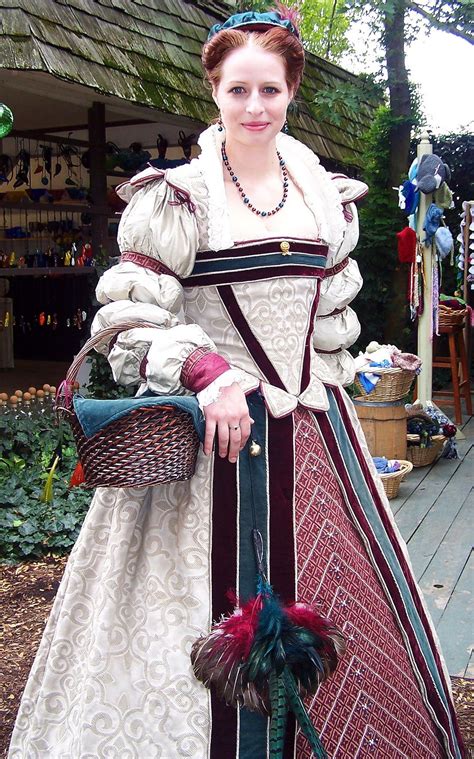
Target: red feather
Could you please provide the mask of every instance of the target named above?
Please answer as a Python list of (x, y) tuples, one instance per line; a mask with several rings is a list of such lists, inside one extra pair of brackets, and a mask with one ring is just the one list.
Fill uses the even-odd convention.
[[(311, 605), (295, 602), (284, 609), (285, 613), (294, 625), (307, 629), (325, 641), (324, 647), (326, 652), (341, 657), (345, 652), (346, 648), (345, 639), (341, 633), (330, 620), (320, 615)], [(334, 663), (334, 669), (337, 664), (337, 656)]]
[(70, 479), (69, 486), (71, 488), (80, 485), (85, 482), (85, 478), (84, 473), (82, 465), (80, 461), (78, 461)]
[(299, 4), (295, 4), (291, 6), (287, 6), (282, 3), (277, 1), (275, 4), (275, 10), (278, 12), (282, 19), (286, 19), (291, 21), (299, 36), (299, 28), (302, 20), (301, 15), (300, 8)]

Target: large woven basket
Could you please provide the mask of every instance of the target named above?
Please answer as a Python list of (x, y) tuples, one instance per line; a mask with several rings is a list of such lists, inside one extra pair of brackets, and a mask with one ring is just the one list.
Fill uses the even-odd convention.
[(380, 379), (373, 390), (368, 394), (355, 374), (355, 383), (359, 389), (364, 401), (371, 402), (383, 402), (400, 400), (406, 396), (410, 389), (416, 372), (396, 367), (384, 368), (373, 367), (374, 374), (380, 375)]
[(446, 439), (443, 435), (433, 435), (431, 439), (432, 444), (428, 447), (420, 447), (420, 436), (416, 434), (407, 434), (407, 459), (412, 462), (414, 467), (422, 467), (432, 464), (438, 457), (441, 453)]
[[(91, 437), (86, 437), (72, 405), (72, 394), (64, 393), (57, 398), (57, 410), (71, 425), (85, 478), (84, 487), (145, 487), (156, 484), (190, 479), (194, 472), (199, 445), (199, 438), (190, 414), (167, 404), (137, 408), (126, 415), (112, 422)], [(98, 345), (109, 340), (119, 332), (137, 327), (157, 327), (147, 322), (130, 322), (105, 329), (87, 341), (70, 366), (65, 382), (66, 390), (74, 386), (81, 365), (89, 352)]]
[(385, 492), (389, 500), (395, 498), (398, 494), (400, 485), (405, 476), (413, 469), (413, 465), (410, 461), (400, 460), (400, 470), (396, 472), (380, 474)]
[(467, 309), (456, 309), (440, 304), (439, 307), (439, 327), (461, 326), (463, 325), (467, 314)]

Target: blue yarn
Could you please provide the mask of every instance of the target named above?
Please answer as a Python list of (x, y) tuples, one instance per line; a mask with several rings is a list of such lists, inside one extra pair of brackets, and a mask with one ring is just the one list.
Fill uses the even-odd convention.
[(434, 204), (432, 203), (427, 210), (423, 227), (426, 233), (426, 237), (424, 241), (424, 245), (430, 245), (436, 232), (440, 225), (441, 219), (443, 215), (443, 210)]

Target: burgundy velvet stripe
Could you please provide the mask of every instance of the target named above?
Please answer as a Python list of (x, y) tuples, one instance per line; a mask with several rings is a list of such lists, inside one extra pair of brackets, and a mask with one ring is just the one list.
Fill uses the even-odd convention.
[(140, 364), (139, 369), (139, 373), (142, 378), (142, 379), (146, 380), (146, 370), (148, 362), (148, 359), (146, 354), (141, 361)]
[(308, 387), (310, 380), (312, 341), (313, 332), (315, 327), (315, 318), (319, 300), (320, 286), (320, 282), (318, 282), (316, 291), (311, 308), (310, 312), (308, 328), (305, 343), (303, 363), (300, 388), (300, 394)]
[[(396, 608), (399, 619), (407, 636), (419, 670), (423, 679), (429, 702), (434, 709), (448, 736), (452, 733), (445, 709), (432, 682), (431, 676), (425, 662), (416, 637), (413, 631), (397, 584), (386, 561), (384, 554), (372, 532), (370, 525), (362, 509), (350, 478), (345, 468), (345, 463), (329, 420), (326, 414), (320, 413), (317, 417), (323, 437), (343, 486), (364, 536), (370, 545), (376, 566), (381, 572), (391, 600)], [(351, 435), (351, 442), (358, 459), (359, 463), (363, 464), (364, 456), (354, 435)], [(352, 422), (345, 413), (345, 430), (352, 430)], [(377, 492), (373, 496), (380, 514), (382, 511), (379, 496)], [(371, 476), (367, 470), (362, 466), (367, 483), (370, 487)], [(405, 574), (409, 583), (411, 579), (411, 572), (407, 568)], [(419, 605), (416, 601), (416, 594), (413, 594), (415, 603), (418, 609)], [(393, 530), (389, 529), (388, 534), (393, 536)], [(334, 392), (337, 401), (338, 390)]]
[(264, 375), (270, 384), (281, 389), (286, 390), (286, 389), (276, 370), (250, 328), (230, 286), (222, 286), (217, 288), (222, 301), (234, 325), (257, 365)]
[(332, 355), (334, 355), (342, 352), (341, 348), (330, 350), (326, 350), (318, 348), (315, 348), (315, 352), (319, 354)]
[[(449, 693), (449, 687), (444, 681), (443, 669), (437, 645), (434, 639), (431, 627), (417, 589), (416, 583), (388, 516), (382, 504), (381, 499), (357, 438), (353, 424), (346, 407), (340, 389), (334, 387), (333, 392), (340, 413), (352, 445), (356, 454), (371, 494), (373, 498), (385, 530), (392, 544), (412, 595), (413, 601), (425, 631), (432, 650), (437, 667), (440, 673), (440, 678), (444, 685), (450, 710), (459, 744), (463, 746), (463, 741), (459, 731), (456, 715)], [(433, 689), (435, 700), (440, 701), (437, 692)], [(448, 735), (450, 735), (450, 727), (445, 725)], [(441, 702), (441, 709), (444, 713), (445, 707)], [(430, 684), (431, 677), (428, 672), (427, 677)], [(390, 570), (386, 573), (391, 576)]]
[(193, 362), (192, 366), (185, 371), (182, 371), (182, 384), (188, 389), (195, 393), (200, 392), (226, 371), (230, 369), (229, 363), (221, 356), (214, 352), (209, 352)]
[(183, 287), (222, 285), (237, 283), (259, 281), (267, 279), (274, 279), (280, 277), (288, 277), (325, 278), (325, 271), (323, 268), (314, 266), (294, 265), (290, 263), (282, 263), (282, 265), (274, 267), (262, 267), (205, 274), (192, 275), (180, 281)]
[[(264, 242), (254, 241), (252, 245), (235, 246), (229, 249), (216, 251), (201, 251), (197, 252), (196, 257), (197, 261), (213, 260), (225, 258), (238, 258), (242, 256), (254, 256), (260, 254), (277, 253), (281, 253), (280, 243), (283, 241), (283, 237), (278, 239)], [(321, 243), (308, 241), (294, 240), (290, 238), (286, 241), (290, 244), (289, 252), (294, 253), (298, 252), (324, 256), (327, 256), (328, 246)]]
[(166, 274), (175, 278), (175, 279), (179, 279), (175, 273), (160, 261), (142, 253), (131, 251), (122, 251), (120, 262), (131, 262), (142, 267), (155, 272), (157, 274)]
[[(269, 484), (270, 523), (269, 540), (270, 547), (269, 554), (270, 580), (276, 594), (285, 602), (296, 601), (296, 565), (294, 531), (294, 512), (293, 508), (294, 488), (294, 429), (293, 414), (278, 420), (268, 416), (268, 465), (270, 474)], [(285, 734), (284, 759), (293, 759), (296, 726), (293, 715), (289, 715)]]
[(337, 264), (332, 267), (326, 268), (325, 273), (325, 279), (335, 275), (345, 269), (349, 263), (349, 256), (348, 256)]
[[(233, 605), (227, 596), (227, 591), (236, 589), (237, 567), (237, 466), (216, 455), (214, 460), (213, 483), (212, 539), (211, 558), (212, 604), (212, 616), (213, 622), (233, 611)], [(237, 710), (228, 706), (211, 692), (212, 725), (211, 736), (210, 759), (235, 759), (237, 747)]]

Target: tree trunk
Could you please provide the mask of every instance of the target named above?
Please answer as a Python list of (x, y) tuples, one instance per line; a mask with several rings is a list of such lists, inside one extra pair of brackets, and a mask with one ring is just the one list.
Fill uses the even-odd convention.
[[(391, 111), (396, 120), (392, 128), (390, 146), (390, 166), (386, 184), (389, 188), (398, 187), (403, 176), (407, 174), (411, 132), (413, 122), (408, 74), (405, 61), (405, 24), (406, 0), (386, 0), (384, 16), (384, 38)], [(406, 322), (406, 272), (401, 266), (397, 266), (394, 275), (391, 295), (386, 314), (385, 341), (395, 344), (400, 344)]]

